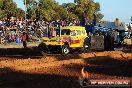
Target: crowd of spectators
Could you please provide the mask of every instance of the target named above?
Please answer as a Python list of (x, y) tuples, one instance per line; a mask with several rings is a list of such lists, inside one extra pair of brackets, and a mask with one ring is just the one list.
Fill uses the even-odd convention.
[(48, 33), (50, 33), (54, 27), (58, 27), (63, 26), (61, 27), (68, 26), (72, 26), (79, 25), (79, 21), (74, 20), (76, 19), (68, 20), (56, 20), (48, 22), (43, 20), (33, 20), (27, 19), (26, 21), (24, 20), (20, 20), (14, 19), (12, 16), (11, 19), (4, 19), (4, 18), (0, 20), (0, 43), (10, 43), (12, 42), (21, 43), (22, 37), (23, 32), (26, 32), (28, 36), (28, 41), (34, 41), (38, 38), (46, 37), (47, 36), (48, 38)]

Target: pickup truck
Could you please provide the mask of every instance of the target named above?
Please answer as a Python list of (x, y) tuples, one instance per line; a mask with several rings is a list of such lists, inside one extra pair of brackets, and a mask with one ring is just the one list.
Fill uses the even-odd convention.
[(51, 38), (47, 37), (44, 37), (40, 39), (41, 41), (40, 45), (39, 43), (39, 48), (42, 52), (43, 53), (47, 53), (47, 52), (50, 48), (54, 48), (59, 49), (60, 52), (61, 50), (61, 54), (64, 55), (68, 55), (71, 49), (76, 49), (80, 51), (88, 51), (90, 48), (89, 37), (88, 37), (86, 32), (85, 27), (77, 26), (68, 26), (66, 27), (61, 27), (60, 29), (56, 29), (55, 32), (56, 36), (50, 37)]

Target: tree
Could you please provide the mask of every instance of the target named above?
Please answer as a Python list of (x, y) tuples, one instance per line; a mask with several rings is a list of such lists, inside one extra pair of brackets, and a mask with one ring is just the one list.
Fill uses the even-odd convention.
[[(26, 12), (27, 16), (25, 17), (30, 18), (34, 18), (36, 16), (35, 11), (37, 7), (38, 3), (38, 0), (26, 0)], [(25, 4), (25, 0), (23, 0), (24, 6)]]
[(14, 2), (12, 1), (14, 0), (0, 0), (0, 15), (1, 13), (0, 18), (2, 18), (2, 17), (10, 19), (11, 16), (14, 16), (19, 18), (20, 19), (24, 17), (24, 15), (23, 17), (24, 11), (22, 9), (18, 8), (17, 7), (16, 3)]
[(24, 10), (20, 9), (22, 8), (17, 8), (15, 14), (16, 18), (20, 19), (19, 20), (24, 18), (24, 14), (25, 16)]
[(63, 3), (62, 6), (67, 12), (67, 19), (72, 19), (73, 18), (78, 19), (78, 18), (79, 14), (78, 16), (75, 10), (75, 6), (76, 7), (75, 3)]
[(17, 13), (17, 6), (15, 2), (12, 1), (14, 0), (0, 0), (0, 15), (1, 13), (0, 18), (4, 17), (5, 19), (6, 17), (9, 18), (12, 16), (13, 16), (17, 15), (14, 13)]
[(38, 7), (36, 9), (36, 13), (37, 19), (44, 19), (48, 21), (52, 20), (52, 18), (56, 12), (55, 13), (54, 9), (56, 6), (56, 5), (55, 1), (51, 0), (39, 0)]
[[(92, 0), (74, 0), (75, 4), (76, 2), (76, 6), (75, 9), (76, 7), (75, 12), (76, 10), (75, 14), (78, 15), (76, 14), (84, 15), (86, 19), (87, 22), (90, 23), (91, 23), (94, 17), (93, 13), (94, 15), (95, 13), (97, 17), (97, 21), (100, 21), (103, 17), (104, 16), (100, 13), (97, 12), (100, 11), (100, 4), (98, 2), (96, 3)], [(80, 19), (80, 16), (79, 17)]]
[(4, 7), (3, 6), (3, 0), (0, 0), (0, 8)]
[(85, 17), (87, 21), (87, 22), (91, 23), (94, 17), (94, 16), (92, 15), (96, 13), (97, 19), (97, 21), (100, 21), (103, 17), (103, 16), (100, 12), (99, 14), (100, 8), (100, 4), (98, 3), (96, 3), (92, 0), (75, 0), (75, 3), (64, 3), (61, 5), (60, 5), (54, 0), (27, 0), (27, 6), (26, 4), (27, 8), (27, 16), (28, 18), (37, 19), (43, 19), (47, 21), (61, 19), (73, 19), (71, 18), (81, 19), (82, 14), (86, 16)]
[(53, 20), (58, 19), (66, 19), (68, 16), (68, 11), (61, 6), (57, 6), (54, 10), (56, 11), (53, 17), (55, 19)]

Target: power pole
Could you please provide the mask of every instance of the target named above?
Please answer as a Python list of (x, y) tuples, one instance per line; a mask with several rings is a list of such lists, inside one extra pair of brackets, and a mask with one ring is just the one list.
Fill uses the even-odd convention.
[(26, 4), (26, 0), (25, 1), (25, 31), (27, 27), (26, 16), (27, 7)]

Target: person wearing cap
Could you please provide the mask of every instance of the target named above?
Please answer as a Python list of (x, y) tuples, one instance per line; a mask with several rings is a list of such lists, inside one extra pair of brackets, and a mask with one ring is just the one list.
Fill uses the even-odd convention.
[(24, 31), (23, 33), (22, 38), (23, 43), (23, 47), (26, 48), (27, 48), (27, 35)]

